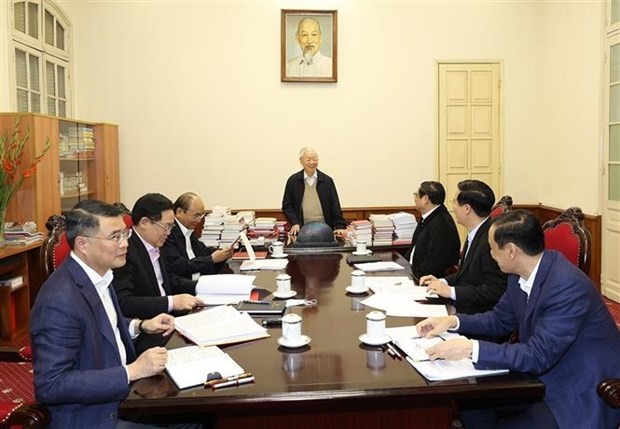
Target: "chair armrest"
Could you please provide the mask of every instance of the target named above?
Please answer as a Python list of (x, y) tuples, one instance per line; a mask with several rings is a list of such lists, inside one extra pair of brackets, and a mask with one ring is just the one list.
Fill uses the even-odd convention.
[(12, 425), (16, 425), (25, 429), (35, 429), (44, 428), (48, 426), (51, 420), (49, 412), (46, 408), (38, 404), (30, 404), (28, 405), (23, 405), (13, 411), (5, 422), (0, 424), (1, 428), (7, 427), (8, 428), (12, 427)]
[(604, 381), (600, 383), (597, 390), (599, 395), (605, 400), (608, 405), (614, 408), (620, 407), (620, 379), (610, 379)]
[(12, 347), (0, 347), (0, 362), (22, 362), (24, 361), (23, 357), (19, 354), (20, 349)]

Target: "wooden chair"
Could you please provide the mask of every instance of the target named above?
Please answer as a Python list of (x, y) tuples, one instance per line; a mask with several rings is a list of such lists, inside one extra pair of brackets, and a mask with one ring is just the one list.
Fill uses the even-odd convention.
[(512, 210), (513, 201), (511, 196), (505, 195), (494, 205), (490, 213), (490, 218), (495, 218), (508, 211)]
[(585, 217), (582, 211), (579, 207), (571, 207), (563, 212), (556, 218), (548, 221), (543, 224), (543, 229), (545, 237), (545, 245), (546, 249), (559, 250), (571, 262), (577, 266), (586, 273), (589, 273), (591, 236), (589, 231), (584, 226), (583, 221)]
[(614, 408), (620, 408), (620, 379), (609, 379), (611, 380), (606, 380), (600, 383), (597, 389), (598, 394), (605, 400), (608, 405)]
[(31, 351), (29, 346), (18, 349), (5, 347), (0, 348), (0, 385), (10, 385), (9, 380), (14, 382), (10, 384), (18, 384), (22, 389), (27, 391), (27, 397), (24, 401), (18, 402), (0, 402), (0, 429), (18, 428), (31, 428), (33, 429), (44, 428), (50, 423), (50, 417), (49, 412), (41, 405), (34, 403), (34, 392), (32, 368), (31, 360), (32, 356)]
[(41, 258), (44, 269), (44, 277), (46, 278), (67, 258), (71, 251), (66, 236), (65, 218), (61, 215), (53, 215), (48, 218), (46, 225), (48, 231), (48, 235), (41, 247), (42, 254)]

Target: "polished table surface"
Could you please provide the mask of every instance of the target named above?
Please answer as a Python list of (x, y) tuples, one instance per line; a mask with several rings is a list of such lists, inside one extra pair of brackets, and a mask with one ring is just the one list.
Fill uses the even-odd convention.
[[(365, 315), (371, 310), (360, 303), (367, 295), (355, 296), (345, 293), (352, 269), (346, 262), (346, 253), (310, 255), (291, 255), (285, 272), (292, 276), (292, 289), (298, 292), (295, 298), (316, 299), (319, 304), (313, 307), (294, 307), (289, 310), (302, 316), (302, 333), (311, 337), (310, 344), (300, 349), (287, 349), (276, 344), (282, 329), (271, 327), (268, 338), (222, 348), (244, 369), (256, 376), (256, 383), (217, 391), (197, 387), (179, 391), (166, 374), (139, 381), (133, 384), (130, 395), (121, 408), (123, 415), (203, 413), (215, 415), (218, 427), (234, 427), (240, 424), (257, 427), (284, 427), (294, 423), (296, 427), (311, 426), (330, 427), (348, 425), (376, 427), (375, 421), (385, 422), (388, 417), (392, 419), (391, 427), (445, 427), (449, 424), (451, 401), (459, 399), (480, 399), (484, 404), (493, 401), (502, 403), (543, 398), (544, 387), (537, 379), (518, 374), (435, 382), (427, 382), (406, 362), (393, 359), (379, 348), (362, 345), (357, 337), (366, 331)], [(257, 273), (256, 286), (266, 289), (265, 294), (275, 290), (277, 270)], [(387, 317), (387, 327), (415, 324), (415, 318)], [(384, 252), (381, 257), (407, 265), (400, 255)], [(169, 349), (183, 345), (185, 341), (175, 334), (168, 344)], [(405, 275), (403, 271), (378, 273), (374, 275)], [(429, 418), (425, 423), (420, 417)]]

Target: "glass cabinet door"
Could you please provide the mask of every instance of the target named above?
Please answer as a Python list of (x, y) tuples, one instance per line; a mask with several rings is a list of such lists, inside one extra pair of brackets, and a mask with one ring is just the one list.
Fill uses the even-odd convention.
[(94, 176), (95, 166), (95, 143), (93, 126), (88, 124), (61, 120), (59, 124), (59, 185), (61, 201), (61, 208), (63, 212), (69, 210), (78, 202), (92, 197), (95, 192), (96, 180)]

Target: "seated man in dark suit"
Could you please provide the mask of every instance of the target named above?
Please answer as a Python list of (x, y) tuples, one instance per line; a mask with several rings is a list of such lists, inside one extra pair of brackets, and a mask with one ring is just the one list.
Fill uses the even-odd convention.
[(195, 296), (196, 282), (168, 272), (165, 262), (160, 256), (160, 250), (174, 226), (173, 204), (169, 199), (160, 194), (153, 193), (144, 195), (136, 201), (131, 214), (134, 234), (130, 237), (126, 264), (114, 270), (116, 291), (123, 314), (127, 317), (151, 317), (162, 312), (177, 314), (194, 309), (200, 301)]
[(444, 205), (446, 193), (442, 184), (434, 181), (426, 181), (421, 183), (418, 192), (414, 193), (416, 209), (421, 213), (422, 219), (417, 226), (412, 239), (412, 244), (405, 257), (411, 265), (413, 274), (417, 278), (427, 275), (432, 275), (438, 277), (443, 277), (447, 269), (454, 266), (458, 263), (460, 245), (460, 241), (455, 222)]
[(173, 316), (160, 314), (149, 320), (126, 320), (120, 311), (114, 290), (109, 283), (115, 281), (112, 270), (125, 264), (128, 239), (133, 231), (126, 229), (121, 210), (112, 205), (93, 200), (81, 202), (66, 215), (67, 240), (72, 251), (69, 257), (48, 279), (41, 288), (31, 313), (30, 330), (33, 352), (35, 393), (38, 402), (45, 404), (51, 414), (51, 428), (116, 428), (147, 427), (117, 420), (119, 404), (129, 394), (129, 382), (162, 372), (168, 359), (165, 348), (152, 348), (136, 359), (132, 339), (142, 333), (172, 333), (174, 326)]
[(224, 265), (225, 261), (231, 257), (234, 249), (230, 247), (223, 249), (218, 249), (214, 247), (208, 247), (197, 238), (194, 232), (196, 227), (205, 216), (205, 207), (202, 199), (193, 193), (184, 193), (177, 199), (173, 205), (175, 224), (162, 249), (162, 254), (169, 272), (189, 279), (196, 280), (202, 275), (217, 273)]
[[(617, 357), (620, 349), (620, 333), (604, 302), (589, 278), (559, 252), (545, 250), (544, 234), (537, 218), (525, 210), (517, 210), (503, 215), (494, 220), (489, 232), (490, 250), (503, 272), (510, 273), (507, 291), (493, 310), (484, 314), (451, 316), (427, 319), (417, 325), (418, 332), (428, 337), (440, 334), (449, 329), (468, 335), (497, 337), (508, 334), (518, 327), (520, 342), (502, 344), (466, 339), (454, 339), (426, 349), (430, 359), (444, 359), (455, 360), (470, 357), (478, 368), (492, 367), (533, 374), (545, 384), (544, 401), (516, 406), (512, 404), (504, 409), (482, 408), (487, 404), (471, 402), (458, 404), (465, 429), (480, 428), (530, 428), (534, 429), (561, 428), (616, 428), (620, 420), (620, 409), (612, 409), (597, 393), (597, 385), (604, 379), (620, 377), (620, 361)], [(504, 421), (507, 411), (512, 414)]]
[(505, 292), (507, 278), (506, 274), (502, 273), (496, 261), (491, 257), (488, 239), (488, 233), (490, 225), (489, 215), (495, 201), (494, 193), (488, 185), (478, 180), (466, 180), (459, 183), (454, 202), (454, 210), (458, 223), (466, 227), (469, 232), (463, 248), (460, 266), (458, 272), (440, 280), (434, 275), (426, 275), (420, 279), (420, 284), (427, 286), (428, 291), (445, 298), (449, 298), (454, 301), (457, 312), (468, 314), (484, 312), (492, 309)]

